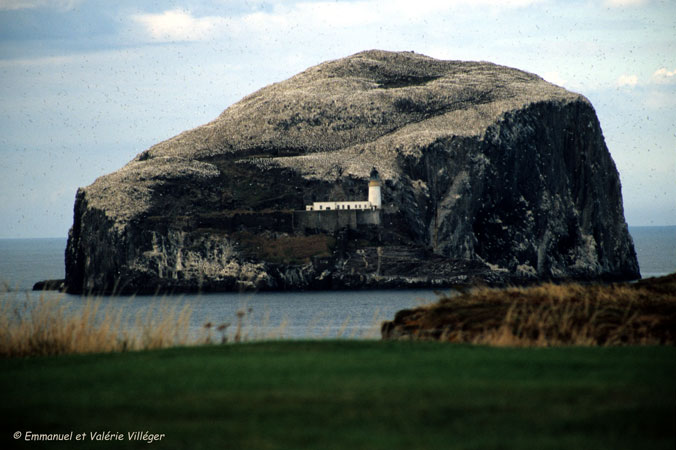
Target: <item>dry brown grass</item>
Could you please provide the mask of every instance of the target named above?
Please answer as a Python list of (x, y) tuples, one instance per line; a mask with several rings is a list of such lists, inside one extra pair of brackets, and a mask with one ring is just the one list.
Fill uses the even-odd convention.
[[(167, 305), (160, 299), (134, 314), (126, 312), (124, 303), (102, 307), (102, 299), (90, 298), (84, 299), (82, 305), (68, 308), (68, 302), (59, 297), (52, 297), (42, 294), (38, 300), (28, 297), (24, 300), (14, 298), (11, 292), (0, 292), (0, 357), (22, 357), (79, 353), (103, 353), (185, 346), (206, 345), (278, 340), (286, 338), (289, 321), (286, 317), (277, 325), (271, 325), (270, 311), (264, 311), (263, 317), (254, 317), (252, 308), (245, 305), (236, 311), (232, 322), (207, 321), (199, 326), (190, 327), (192, 308), (186, 305), (181, 308)], [(351, 319), (348, 315), (334, 336), (330, 327), (325, 328), (323, 337), (357, 337), (358, 330), (347, 332)], [(380, 317), (377, 310), (374, 314), (371, 328), (373, 332), (363, 337), (376, 338)], [(318, 317), (307, 326), (307, 336), (316, 332)]]
[(546, 284), (525, 288), (490, 289), (483, 288), (452, 297), (443, 297), (434, 305), (398, 312), (393, 321), (383, 323), (382, 336), (386, 339), (426, 339), (503, 346), (604, 345), (674, 344), (676, 339), (676, 274), (632, 284), (594, 285), (566, 284)]
[[(68, 307), (68, 302), (59, 297), (51, 297), (44, 293), (36, 300), (27, 296), (25, 300), (13, 298), (11, 292), (0, 293), (0, 357), (21, 357), (81, 353), (103, 353), (185, 346), (222, 344), (283, 339), (290, 322), (285, 317), (278, 325), (272, 326), (269, 311), (265, 312), (262, 318), (254, 318), (252, 308), (245, 305), (236, 311), (233, 322), (207, 321), (200, 326), (190, 327), (192, 308), (187, 305), (181, 307), (169, 306), (159, 297), (155, 303), (133, 313), (126, 312), (124, 303), (102, 307), (102, 300), (93, 297), (84, 299), (82, 305)], [(348, 315), (336, 335), (336, 339), (346, 337), (351, 319)], [(376, 334), (380, 322), (377, 311), (374, 315), (372, 328)], [(316, 323), (310, 323), (307, 330), (308, 336), (314, 330)], [(329, 337), (332, 328), (326, 328), (324, 337)], [(351, 337), (356, 337), (358, 330), (353, 330)]]
[(110, 352), (131, 350), (152, 349), (191, 344), (189, 325), (191, 310), (186, 306), (179, 310), (175, 307), (170, 307), (160, 302), (133, 317), (129, 317), (122, 306), (115, 307), (109, 306), (102, 310), (100, 300), (87, 299), (81, 308), (71, 311), (64, 305), (60, 298), (48, 298), (43, 295), (36, 303), (28, 299), (21, 303), (12, 300), (6, 294), (0, 297), (0, 357), (13, 357), (78, 353)]

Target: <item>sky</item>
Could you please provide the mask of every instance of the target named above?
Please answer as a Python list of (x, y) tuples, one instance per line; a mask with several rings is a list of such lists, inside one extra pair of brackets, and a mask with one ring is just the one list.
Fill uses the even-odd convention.
[(72, 223), (76, 188), (90, 184), (98, 177), (116, 170), (151, 145), (216, 118), (224, 109), (255, 90), (290, 77), (311, 66), (369, 49), (410, 50), (441, 59), (488, 61), (525, 70), (587, 97), (596, 109), (608, 147), (620, 173), (626, 219), (630, 226), (676, 225), (676, 3), (672, 0), (457, 0), (256, 1), (230, 0), (201, 1), (97, 0), (0, 0), (0, 238), (65, 237)]

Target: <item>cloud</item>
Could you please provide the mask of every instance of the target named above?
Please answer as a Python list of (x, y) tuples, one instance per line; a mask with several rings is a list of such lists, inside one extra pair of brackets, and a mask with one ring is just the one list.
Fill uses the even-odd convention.
[(635, 87), (638, 83), (638, 77), (635, 75), (621, 75), (617, 80), (616, 85), (619, 87)]
[(159, 14), (141, 14), (132, 16), (133, 20), (141, 25), (152, 40), (161, 42), (174, 41), (204, 41), (219, 35), (221, 28), (228, 22), (225, 18), (216, 16), (196, 17), (192, 16), (190, 12), (177, 9), (173, 10), (169, 10)]
[(456, 12), (468, 8), (498, 10), (521, 8), (544, 2), (544, 0), (432, 0), (424, 2), (412, 2), (408, 0), (363, 0), (347, 2), (321, 1), (281, 2), (273, 4), (270, 10), (237, 15), (195, 17), (190, 11), (177, 9), (170, 10), (157, 14), (137, 14), (131, 17), (152, 40), (160, 42), (173, 41), (202, 41), (226, 35), (234, 36), (251, 35), (258, 39), (264, 39), (263, 33), (278, 32), (286, 35), (291, 30), (297, 29), (326, 31), (327, 27), (336, 28), (348, 28), (368, 26), (376, 24), (389, 24), (418, 22), (434, 15)]
[(604, 6), (611, 7), (627, 7), (640, 6), (648, 3), (650, 0), (604, 0)]
[(654, 82), (661, 84), (669, 84), (676, 83), (676, 69), (670, 71), (665, 68), (661, 68), (654, 72), (653, 77)]
[(73, 9), (77, 4), (81, 3), (81, 0), (0, 0), (0, 10), (12, 10), (31, 9), (44, 7), (48, 7), (56, 9), (67, 10)]

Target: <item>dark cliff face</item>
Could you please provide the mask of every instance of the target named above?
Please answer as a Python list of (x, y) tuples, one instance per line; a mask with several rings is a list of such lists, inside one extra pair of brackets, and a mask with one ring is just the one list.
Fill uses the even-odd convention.
[[(532, 74), (487, 63), (440, 61), (417, 54), (371, 51), (316, 66), (288, 80), (261, 89), (224, 111), (215, 121), (160, 143), (139, 155), (125, 167), (78, 191), (66, 255), (67, 286), (71, 292), (94, 291), (152, 292), (156, 290), (308, 289), (313, 288), (427, 286), (477, 282), (500, 283), (547, 279), (633, 279), (639, 276), (633, 245), (624, 220), (619, 178), (591, 104), (583, 97), (550, 84)], [(381, 225), (329, 232), (299, 227), (292, 213), (315, 201), (367, 199), (369, 173), (375, 166), (383, 179)]]

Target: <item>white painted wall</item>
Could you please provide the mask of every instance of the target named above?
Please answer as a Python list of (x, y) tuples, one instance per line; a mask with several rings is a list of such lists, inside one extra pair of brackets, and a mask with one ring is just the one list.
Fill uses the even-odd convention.
[(369, 210), (374, 208), (374, 205), (367, 201), (346, 201), (344, 202), (315, 202), (311, 205), (306, 205), (306, 210), (309, 211), (340, 210)]

